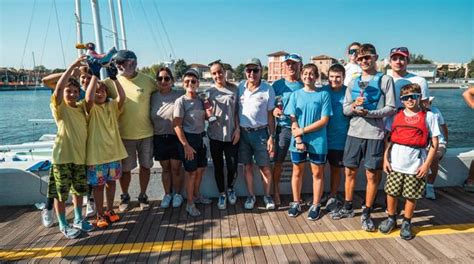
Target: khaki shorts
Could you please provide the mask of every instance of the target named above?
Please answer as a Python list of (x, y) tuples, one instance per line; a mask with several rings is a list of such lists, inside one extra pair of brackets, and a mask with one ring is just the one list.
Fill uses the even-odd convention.
[(121, 139), (124, 145), (128, 154), (128, 157), (122, 160), (122, 172), (129, 172), (137, 167), (137, 155), (138, 157), (138, 162), (141, 167), (149, 169), (153, 166), (153, 137), (150, 137), (142, 139), (134, 140)]
[(421, 199), (424, 192), (425, 186), (425, 178), (417, 178), (416, 175), (406, 174), (398, 172), (392, 171), (388, 176), (387, 174), (387, 179), (384, 190), (388, 195), (395, 197), (403, 197), (409, 199)]
[(51, 166), (49, 180), (47, 198), (56, 198), (61, 202), (65, 202), (68, 198), (70, 192), (75, 195), (80, 196), (84, 196), (88, 194), (89, 188), (87, 183), (86, 170), (86, 165), (78, 165), (71, 163), (66, 164), (54, 164)]

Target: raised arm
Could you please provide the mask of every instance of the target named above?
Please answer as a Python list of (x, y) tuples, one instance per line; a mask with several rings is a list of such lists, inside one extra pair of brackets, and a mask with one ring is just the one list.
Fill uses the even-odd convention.
[(87, 112), (89, 113), (94, 103), (96, 90), (97, 86), (98, 78), (94, 75), (93, 75), (90, 82), (89, 83), (88, 87), (87, 87), (85, 99)]
[(56, 99), (56, 104), (59, 105), (61, 104), (63, 97), (63, 92), (65, 87), (68, 82), (68, 80), (71, 76), (75, 68), (81, 65), (81, 64), (86, 58), (86, 56), (82, 56), (78, 58), (77, 58), (60, 77), (55, 89), (53, 93)]
[(52, 73), (54, 74), (50, 74), (42, 78), (42, 81), (45, 86), (52, 89), (55, 89), (56, 85), (57, 85), (58, 81), (63, 74), (64, 73)]
[(117, 101), (119, 109), (121, 109), (125, 101), (126, 97), (124, 90), (120, 83), (117, 79), (118, 70), (114, 64), (111, 64), (107, 69), (107, 73), (109, 77), (113, 82), (115, 86), (117, 93), (117, 97), (114, 99)]
[(470, 87), (472, 88), (467, 89), (463, 94), (464, 99), (466, 103), (470, 108), (474, 109), (474, 87)]

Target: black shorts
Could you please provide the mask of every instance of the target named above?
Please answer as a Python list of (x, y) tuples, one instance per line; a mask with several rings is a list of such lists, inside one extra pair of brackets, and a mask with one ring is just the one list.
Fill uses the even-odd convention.
[(173, 159), (176, 160), (180, 160), (179, 150), (180, 142), (176, 135), (169, 134), (167, 135), (154, 135), (153, 141), (154, 147), (154, 159), (157, 161), (161, 161)]
[(185, 136), (189, 144), (196, 152), (193, 160), (186, 160), (185, 155), (184, 149), (182, 145), (183, 144), (179, 144), (179, 149), (180, 159), (182, 160), (185, 171), (190, 172), (196, 171), (198, 168), (207, 167), (207, 149), (203, 141), (203, 134), (197, 134), (185, 133)]
[(382, 169), (384, 149), (384, 140), (370, 139), (365, 139), (349, 136), (348, 136), (346, 140), (343, 158), (343, 163), (345, 167), (352, 168), (359, 168), (361, 161), (364, 160), (364, 165), (366, 169), (373, 170), (378, 170)]
[(338, 150), (330, 149), (328, 150), (327, 159), (328, 161), (331, 166), (342, 168), (343, 166), (344, 168), (343, 159), (344, 150)]

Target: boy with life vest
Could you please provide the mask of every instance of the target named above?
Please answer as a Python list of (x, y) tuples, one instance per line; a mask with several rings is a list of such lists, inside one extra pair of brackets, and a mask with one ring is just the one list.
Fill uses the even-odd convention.
[(344, 206), (332, 215), (332, 219), (340, 219), (354, 216), (354, 210), (352, 204), (356, 177), (358, 169), (363, 158), (367, 182), (365, 204), (361, 218), (362, 229), (366, 231), (375, 231), (376, 229), (371, 216), (372, 206), (376, 196), (377, 188), (381, 178), (384, 146), (384, 118), (392, 115), (396, 112), (395, 105), (394, 85), (392, 77), (383, 74), (376, 69), (376, 62), (378, 58), (375, 47), (371, 44), (362, 44), (359, 50), (357, 60), (362, 69), (362, 75), (354, 79), (350, 82), (345, 95), (343, 107), (343, 114), (351, 117), (347, 138), (345, 144), (343, 158), (343, 163), (346, 168), (345, 171), (346, 178), (345, 185), (345, 199)]
[[(387, 181), (384, 189), (387, 194), (387, 204), (388, 218), (379, 225), (379, 232), (386, 234), (390, 233), (392, 229), (396, 227), (397, 198), (402, 197), (406, 199), (404, 211), (404, 218), (401, 226), (400, 235), (402, 239), (409, 240), (414, 237), (411, 221), (416, 205), (416, 200), (422, 198), (425, 186), (425, 178), (429, 172), (431, 164), (436, 154), (440, 132), (436, 116), (430, 111), (423, 110), (420, 105), (421, 95), (421, 87), (417, 84), (408, 84), (401, 89), (401, 94), (400, 98), (405, 108), (400, 110), (392, 119), (387, 120), (386, 128), (390, 133), (389, 141), (384, 155), (384, 170), (387, 174)], [(428, 151), (426, 150), (429, 145)]]

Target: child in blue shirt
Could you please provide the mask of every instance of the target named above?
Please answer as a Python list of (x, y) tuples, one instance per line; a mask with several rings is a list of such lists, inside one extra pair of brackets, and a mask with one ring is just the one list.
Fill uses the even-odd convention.
[(326, 162), (327, 149), (326, 126), (332, 113), (331, 99), (328, 91), (316, 88), (315, 83), (319, 75), (318, 69), (316, 65), (310, 63), (305, 65), (302, 71), (301, 78), (304, 84), (304, 88), (294, 92), (291, 95), (286, 109), (285, 114), (290, 116), (292, 123), (291, 127), (293, 137), (291, 138), (290, 149), (291, 157), (293, 164), (292, 185), (293, 201), (288, 212), (289, 216), (295, 217), (301, 213), (301, 189), (303, 180), (305, 163), (308, 158), (311, 163), (311, 168), (313, 176), (313, 203), (308, 213), (308, 220), (316, 220), (320, 218), (320, 214), (321, 206), (320, 201), (323, 190), (323, 177), (324, 165)]

